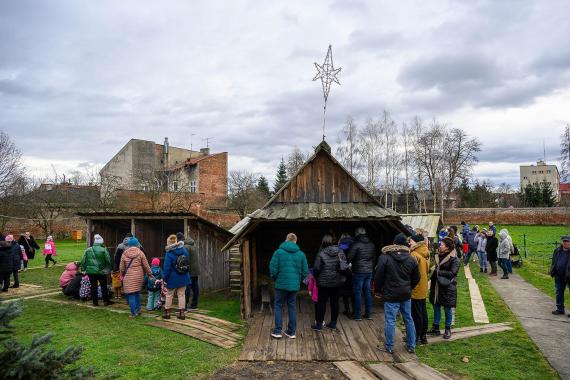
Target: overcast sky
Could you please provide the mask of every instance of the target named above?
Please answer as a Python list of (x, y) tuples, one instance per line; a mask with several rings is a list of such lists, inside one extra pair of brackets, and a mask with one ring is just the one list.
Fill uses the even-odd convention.
[(211, 150), (230, 152), (230, 169), (249, 169), (267, 175), (272, 182), (278, 161), (296, 145), (307, 152), (321, 140), (322, 92), (320, 83), (310, 81), (316, 73), (313, 62), (322, 63), (329, 43), (333, 45), (334, 63), (341, 68), (341, 86), (333, 86), (328, 100), (327, 139), (333, 143), (348, 114), (361, 122), (386, 108), (398, 122), (417, 115), (427, 120), (435, 117), (453, 127), (459, 127), (479, 137), (484, 146), (475, 173), (496, 183), (506, 181), (518, 186), (518, 164), (528, 164), (542, 157), (544, 140), (547, 162), (558, 157), (559, 137), (565, 122), (570, 122), (570, 1), (506, 1), (246, 1), (98, 1), (0, 1), (0, 129), (9, 133), (23, 151), (26, 164), (35, 172), (47, 172), (52, 163), (60, 171), (107, 162), (131, 137), (161, 142), (167, 135), (174, 146), (189, 147), (192, 132), (196, 149), (206, 144), (201, 139), (211, 136)]

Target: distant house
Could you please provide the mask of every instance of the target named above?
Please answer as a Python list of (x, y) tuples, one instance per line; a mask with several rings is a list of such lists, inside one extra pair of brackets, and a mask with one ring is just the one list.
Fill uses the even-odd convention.
[[(110, 186), (118, 190), (141, 192), (171, 192), (195, 194), (194, 198), (206, 207), (224, 207), (226, 198), (228, 169), (227, 164), (228, 156), (227, 152), (210, 154), (210, 148), (204, 148), (197, 151), (170, 146), (167, 137), (162, 145), (151, 141), (132, 139), (100, 170), (103, 185)], [(101, 189), (104, 194), (106, 189)]]
[(520, 165), (520, 184), (523, 189), (530, 184), (536, 183), (540, 184), (544, 181), (549, 184), (553, 191), (556, 201), (560, 201), (560, 175), (556, 165), (547, 165), (543, 160), (539, 160), (536, 165)]

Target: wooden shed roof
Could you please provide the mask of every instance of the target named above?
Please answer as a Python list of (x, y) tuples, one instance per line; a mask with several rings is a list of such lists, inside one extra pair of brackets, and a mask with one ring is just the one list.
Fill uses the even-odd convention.
[(424, 229), (428, 231), (428, 237), (433, 238), (438, 235), (438, 227), (443, 224), (442, 221), (441, 214), (433, 213), (429, 213), (425, 214), (402, 214), (402, 223), (410, 226), (414, 228), (420, 228)]

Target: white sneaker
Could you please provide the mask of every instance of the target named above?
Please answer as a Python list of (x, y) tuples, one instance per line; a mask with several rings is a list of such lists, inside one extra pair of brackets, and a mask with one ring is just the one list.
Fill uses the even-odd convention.
[(280, 339), (282, 338), (282, 334), (280, 333), (273, 333), (272, 331), (271, 335), (273, 338)]
[(284, 332), (282, 333), (290, 339), (295, 339), (296, 337), (297, 336), (293, 333), (294, 334), (289, 334), (286, 332)]

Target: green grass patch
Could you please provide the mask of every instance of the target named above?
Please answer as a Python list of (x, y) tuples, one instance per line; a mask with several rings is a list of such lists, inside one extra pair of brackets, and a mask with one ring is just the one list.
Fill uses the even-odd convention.
[[(418, 347), (417, 352), (420, 359), (427, 364), (441, 371), (447, 372), (455, 376), (463, 377), (471, 379), (492, 379), (497, 380), (506, 379), (559, 379), (557, 374), (542, 355), (505, 303), (492, 286), (487, 275), (479, 273), (477, 265), (471, 262), (471, 271), (479, 286), (491, 323), (506, 322), (513, 323), (514, 330), (500, 333), (491, 334), (450, 342)], [(458, 298), (458, 306), (457, 315), (463, 315), (460, 309), (464, 303)], [(460, 281), (457, 288), (467, 288), (467, 281)], [(464, 292), (458, 290), (459, 297), (464, 297)], [(465, 356), (470, 360), (466, 363), (462, 361)]]

